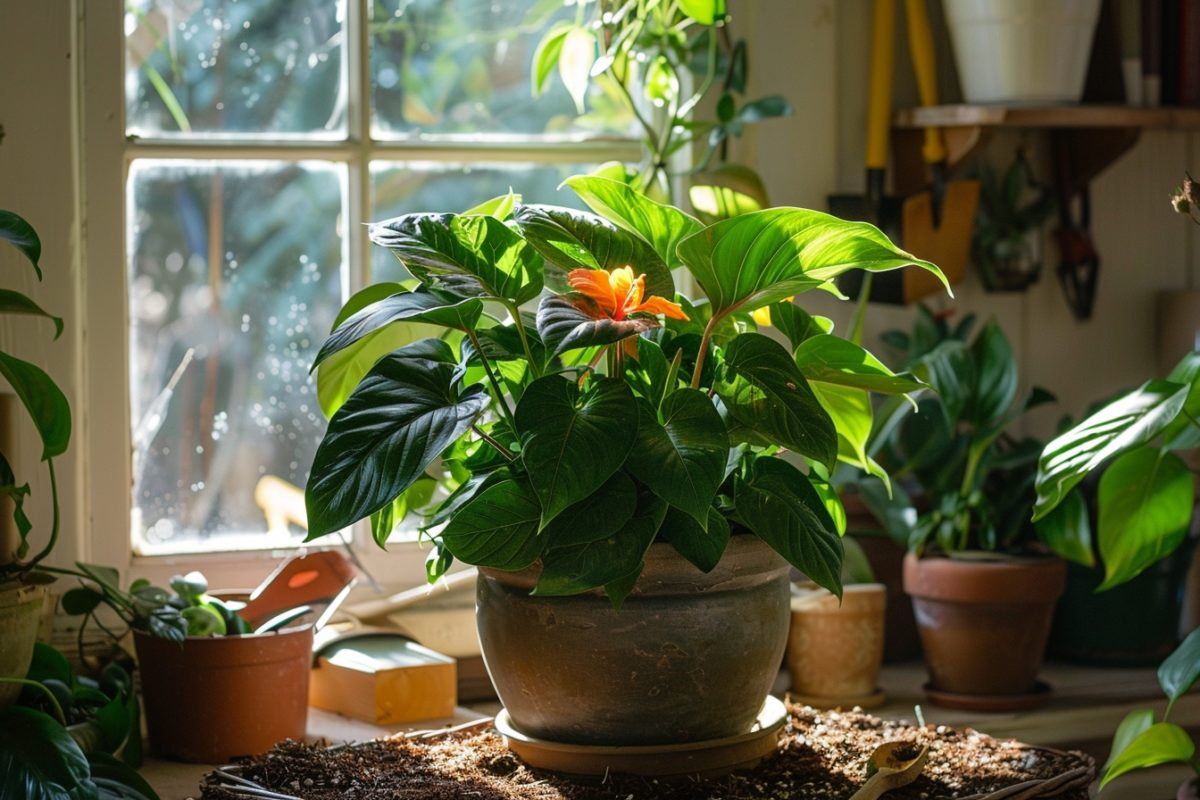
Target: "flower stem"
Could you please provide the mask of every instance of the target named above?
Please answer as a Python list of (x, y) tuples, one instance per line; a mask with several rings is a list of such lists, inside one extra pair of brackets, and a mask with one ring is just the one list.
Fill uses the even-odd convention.
[(477, 435), (493, 447), (504, 457), (510, 462), (514, 462), (518, 459), (514, 453), (489, 434), (484, 431), (477, 425), (473, 425), (472, 428)]
[(716, 325), (720, 320), (723, 315), (717, 314), (710, 318), (704, 329), (691, 382), (691, 388), (695, 389), (699, 389), (703, 370), (710, 341), (715, 330)]

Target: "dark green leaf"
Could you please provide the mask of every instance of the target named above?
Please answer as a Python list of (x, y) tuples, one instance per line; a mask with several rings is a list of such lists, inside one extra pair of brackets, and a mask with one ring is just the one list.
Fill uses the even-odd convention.
[(1184, 640), (1160, 665), (1157, 672), (1160, 685), (1172, 704), (1192, 689), (1200, 675), (1200, 628), (1191, 632)]
[(897, 248), (875, 226), (859, 222), (847, 222), (817, 211), (783, 207), (748, 213), (718, 223), (683, 239), (676, 250), (711, 302), (716, 316), (738, 309), (749, 311), (820, 286), (851, 269), (883, 271), (914, 265), (927, 269), (946, 282), (939, 268)]
[(729, 448), (726, 426), (710, 398), (702, 391), (686, 388), (674, 392), (662, 404), (662, 423), (649, 402), (640, 402), (636, 444), (629, 455), (627, 467), (632, 474), (658, 496), (695, 518), (701, 526), (707, 525), (714, 497), (723, 479)]
[(1003, 416), (1015, 399), (1018, 387), (1018, 372), (1012, 349), (1002, 330), (994, 320), (990, 320), (977, 336), (970, 349), (975, 365), (975, 390), (971, 395), (967, 414), (976, 426), (987, 426)]
[[(425, 290), (390, 295), (365, 307), (348, 318), (331, 333), (322, 346), (313, 363), (314, 369), (331, 356), (397, 322), (425, 322), (461, 330), (471, 329), (478, 322), (483, 310), (482, 302), (477, 299), (446, 298)], [(449, 359), (453, 361), (452, 350)]]
[(626, 183), (599, 176), (581, 175), (568, 178), (563, 183), (575, 191), (593, 211), (650, 244), (670, 270), (682, 265), (675, 248), (682, 239), (703, 229), (699, 221), (673, 206), (656, 202)]
[(123, 800), (159, 800), (159, 797), (151, 786), (128, 764), (121, 761), (106, 753), (94, 753), (89, 756), (91, 776), (94, 782), (109, 792), (109, 796)]
[(637, 430), (637, 408), (633, 394), (625, 382), (609, 378), (598, 379), (581, 399), (576, 383), (562, 376), (552, 375), (534, 381), (525, 391), (516, 409), (515, 420), (521, 440), (522, 459), (542, 507), (541, 526), (545, 526), (564, 509), (585, 498), (601, 486), (624, 462), (635, 441)]
[(0, 711), (0, 797), (27, 800), (67, 800), (69, 794), (88, 784), (90, 772), (86, 756), (64, 728), (50, 716), (24, 706), (12, 706)]
[(39, 280), (43, 277), (39, 264), (41, 253), (41, 242), (36, 232), (28, 222), (13, 212), (5, 210), (0, 210), (0, 240), (7, 240), (15, 246), (23, 253), (33, 266)]
[(61, 335), (63, 328), (63, 320), (46, 312), (32, 300), (19, 292), (0, 288), (0, 314), (16, 314), (42, 317), (53, 321), (55, 328), (55, 340)]
[[(626, 362), (626, 376), (637, 392), (655, 408), (660, 406), (664, 397), (668, 394), (668, 382), (672, 380), (671, 368), (661, 347), (655, 342), (645, 337), (637, 339), (637, 358)], [(677, 386), (671, 385), (669, 389), (674, 390)]]
[(770, 338), (757, 333), (743, 333), (726, 347), (724, 366), (713, 386), (733, 417), (742, 424), (787, 448), (814, 459), (831, 468), (836, 459), (838, 446), (834, 423), (819, 402), (787, 350)]
[(790, 103), (780, 95), (770, 95), (747, 103), (735, 114), (734, 121), (742, 123), (755, 123), (770, 118), (791, 115), (794, 110)]
[(616, 611), (620, 611), (625, 598), (634, 588), (644, 569), (644, 562), (640, 562), (635, 569), (628, 574), (605, 584), (604, 589), (612, 607)]
[(1187, 732), (1176, 725), (1164, 722), (1152, 725), (1133, 738), (1111, 762), (1105, 771), (1100, 783), (1101, 790), (1112, 780), (1131, 771), (1167, 763), (1189, 763), (1195, 752), (1195, 746)]
[(66, 591), (61, 600), (61, 606), (64, 612), (70, 615), (80, 615), (89, 613), (97, 607), (103, 600), (103, 595), (91, 589), (84, 587), (79, 587)]
[(331, 420), (325, 436), (316, 450), (306, 495), (310, 539), (341, 529), (379, 509), (413, 484), (444, 449), (466, 432), (485, 409), (488, 396), (472, 389), (460, 397), (452, 387), (453, 367), (436, 362), (387, 356), (373, 368)]
[(188, 622), (182, 616), (179, 610), (171, 606), (165, 606), (156, 608), (150, 612), (147, 623), (149, 629), (155, 636), (172, 641), (181, 642), (188, 636)]
[(913, 373), (931, 386), (937, 394), (948, 427), (954, 428), (966, 409), (975, 383), (974, 362), (968, 349), (962, 342), (950, 340), (943, 342), (921, 357), (913, 368)]
[(636, 484), (623, 472), (618, 470), (600, 488), (579, 502), (562, 511), (541, 533), (551, 547), (559, 548), (591, 543), (608, 537), (619, 531), (634, 515), (638, 497)]
[(111, 593), (120, 593), (119, 574), (115, 568), (102, 565), (96, 565), (77, 562), (76, 566), (90, 579)]
[[(1039, 539), (1061, 557), (1088, 567), (1094, 567), (1095, 561), (1092, 544), (1091, 528), (1086, 504), (1079, 492), (1073, 492), (1050, 513), (1038, 521), (1035, 526)], [(1027, 511), (1022, 514), (1023, 519), (1029, 515)]]
[(1158, 435), (1179, 413), (1189, 394), (1189, 386), (1165, 381), (1149, 381), (1137, 389), (1110, 403), (1046, 445), (1039, 463), (1036, 485), (1038, 496), (1034, 511), (1035, 520), (1050, 512), (1080, 480), (1107, 460)]
[(40, 367), (0, 351), (0, 373), (9, 383), (20, 401), (32, 418), (37, 429), (43, 446), (42, 459), (48, 459), (62, 454), (68, 446), (71, 432), (71, 413), (69, 403), (60, 388)]
[[(554, 356), (569, 350), (607, 345), (660, 327), (658, 320), (652, 317), (638, 315), (617, 321), (598, 309), (591, 315), (565, 297), (547, 294), (540, 302), (537, 315), (537, 330), (540, 338)], [(588, 303), (587, 299), (581, 299), (579, 303)]]
[(529, 243), (545, 258), (547, 266), (559, 270), (556, 286), (548, 273), (547, 281), (553, 288), (566, 290), (564, 273), (576, 269), (604, 269), (608, 271), (630, 265), (645, 276), (645, 294), (673, 299), (675, 294), (674, 283), (668, 266), (646, 241), (595, 214), (566, 208), (542, 205), (520, 205), (514, 213), (514, 220)]
[(728, 543), (731, 533), (729, 523), (718, 510), (710, 506), (707, 510), (707, 526), (701, 526), (691, 515), (673, 507), (669, 508), (662, 526), (662, 538), (673, 546), (678, 553), (703, 572), (710, 572), (719, 562)]
[(794, 352), (807, 338), (830, 332), (831, 327), (824, 327), (821, 321), (826, 318), (814, 318), (789, 299), (769, 306), (772, 325), (782, 333), (788, 340)]
[(419, 213), (399, 217), (369, 226), (370, 237), (373, 242), (390, 249), (411, 273), (429, 288), (464, 298), (501, 298), (519, 305), (539, 295), (543, 283), (541, 258), (518, 234), (501, 221), (489, 216)]
[(511, 570), (523, 569), (538, 559), (547, 543), (546, 538), (538, 535), (538, 527), (541, 511), (537, 498), (528, 482), (522, 479), (506, 479), (489, 486), (466, 502), (451, 518), (441, 534), (443, 545), (458, 560), (468, 564)]
[(1142, 447), (1123, 453), (1105, 469), (1100, 481), (1098, 495), (1098, 535), (1100, 551), (1106, 572), (1105, 579), (1099, 590), (1110, 588), (1129, 580), (1176, 549), (1186, 537), (1194, 507), (1194, 486), (1192, 473), (1181, 459), (1171, 452)]
[(829, 334), (809, 335), (795, 348), (795, 358), (800, 370), (808, 380), (859, 388), (881, 393), (905, 393), (919, 390), (926, 386), (909, 374), (896, 374), (865, 349), (847, 340)]
[(737, 514), (746, 526), (813, 581), (835, 593), (840, 598), (842, 593), (841, 574), (843, 547), (834, 525), (821, 499), (804, 474), (779, 458), (761, 457), (755, 461), (749, 480), (735, 479), (735, 505)]
[[(538, 596), (576, 594), (617, 582), (637, 569), (654, 539), (666, 513), (666, 504), (649, 492), (640, 492), (634, 515), (620, 530), (606, 538), (582, 545), (548, 549), (543, 556), (543, 570), (533, 593)], [(610, 599), (618, 605), (625, 595), (615, 597), (610, 593)], [(632, 588), (615, 584), (612, 590), (626, 589)]]
[(41, 682), (52, 679), (57, 680), (69, 686), (73, 681), (73, 671), (70, 664), (65, 655), (55, 648), (42, 642), (35, 642), (31, 663), (24, 677), (30, 680)]

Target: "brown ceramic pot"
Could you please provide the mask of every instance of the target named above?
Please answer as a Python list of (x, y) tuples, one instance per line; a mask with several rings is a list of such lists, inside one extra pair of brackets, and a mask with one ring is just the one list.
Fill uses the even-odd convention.
[(601, 590), (565, 597), (531, 597), (540, 567), (510, 573), (481, 567), (477, 590), (477, 623), (484, 661), (514, 726), (526, 735), (555, 742), (604, 745), (650, 745), (707, 741), (748, 733), (776, 677), (788, 636), (789, 616), (788, 564), (755, 535), (734, 535), (718, 565), (708, 575), (699, 571), (667, 544), (653, 544), (645, 557), (645, 569), (619, 611), (614, 611)]
[(910, 553), (904, 561), (904, 587), (912, 599), (933, 690), (962, 695), (1025, 695), (1035, 690), (1048, 638), (1055, 602), (1065, 589), (1065, 562), (1055, 558), (1042, 558), (976, 561), (937, 557), (918, 558)]
[(159, 755), (196, 763), (223, 764), (239, 756), (263, 753), (284, 739), (302, 740), (306, 731), (309, 674), (312, 660), (313, 632), (310, 624), (265, 634), (189, 638), (180, 644), (136, 630), (134, 636), (150, 744)]
[(810, 596), (793, 598), (787, 656), (791, 679), (791, 691), (807, 704), (826, 707), (862, 705), (862, 699), (876, 695), (883, 654), (887, 590), (882, 584), (846, 585), (841, 604), (835, 596), (823, 590)]

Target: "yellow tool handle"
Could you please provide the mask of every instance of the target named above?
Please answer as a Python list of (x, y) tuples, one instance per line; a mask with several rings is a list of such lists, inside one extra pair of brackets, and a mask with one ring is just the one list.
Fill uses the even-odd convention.
[[(922, 106), (936, 106), (938, 102), (937, 83), (933, 40), (928, 15), (927, 0), (906, 0), (906, 11), (908, 26), (910, 52)], [(936, 163), (945, 161), (947, 157), (941, 130), (937, 128), (926, 128), (923, 155), (927, 163)]]
[(892, 81), (892, 70), (894, 61), (896, 20), (896, 0), (875, 0), (871, 42), (867, 128), (866, 165), (868, 170), (881, 170), (886, 168), (888, 149), (888, 133), (891, 121)]

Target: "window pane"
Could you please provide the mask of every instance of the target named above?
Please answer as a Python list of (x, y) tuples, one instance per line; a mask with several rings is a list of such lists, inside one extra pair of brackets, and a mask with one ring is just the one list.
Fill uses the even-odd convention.
[[(255, 502), (255, 487), (263, 476), (276, 476), (302, 488), (325, 425), (307, 369), (340, 307), (344, 282), (344, 166), (322, 163), (250, 162), (196, 162), (141, 160), (132, 164), (128, 190), (131, 375), (131, 416), (134, 433), (134, 549), (146, 553), (275, 546), (289, 542), (267, 537), (264, 513)], [(193, 355), (171, 391), (168, 386), (191, 348)]]
[(370, 24), (373, 133), (378, 139), (415, 134), (462, 134), (475, 140), (537, 134), (574, 138), (584, 134), (626, 134), (632, 121), (616, 95), (592, 87), (587, 100), (587, 114), (580, 116), (556, 72), (549, 77), (543, 95), (533, 98), (530, 75), (534, 52), (544, 32), (557, 21), (575, 19), (575, 5), (567, 6), (563, 0), (373, 0)]
[(202, 132), (281, 135), (307, 133), (331, 137), (344, 136), (346, 93), (342, 64), (344, 1), (324, 0), (131, 0), (125, 15), (127, 130), (143, 137)]
[[(437, 162), (374, 162), (371, 167), (372, 191), (372, 221), (380, 221), (403, 214), (418, 212), (462, 212), (490, 198), (505, 194), (511, 189), (527, 203), (545, 203), (578, 208), (585, 208), (576, 195), (568, 188), (558, 189), (564, 178), (593, 170), (595, 165), (563, 164), (492, 163), (460, 164)], [(409, 277), (395, 258), (384, 248), (372, 246), (372, 281), (401, 280)]]

